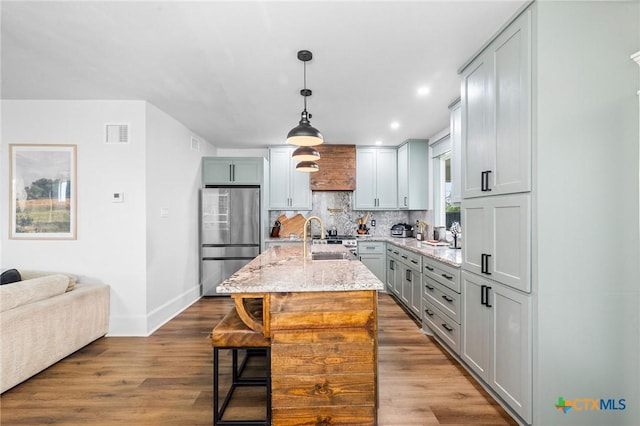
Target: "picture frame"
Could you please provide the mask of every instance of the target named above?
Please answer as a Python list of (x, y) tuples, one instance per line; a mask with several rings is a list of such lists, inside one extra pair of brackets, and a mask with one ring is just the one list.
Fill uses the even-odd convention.
[(76, 145), (66, 144), (10, 144), (9, 148), (10, 218), (9, 239), (32, 239), (73, 240), (77, 239), (77, 206)]

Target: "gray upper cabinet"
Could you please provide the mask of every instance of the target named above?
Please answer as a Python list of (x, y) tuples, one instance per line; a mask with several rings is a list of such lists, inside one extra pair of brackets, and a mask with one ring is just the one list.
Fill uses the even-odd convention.
[(305, 172), (300, 172), (295, 169), (297, 162), (291, 158), (293, 152), (295, 147), (286, 146), (269, 148), (269, 210), (311, 210), (312, 206), (312, 195), (310, 187), (310, 180), (309, 173)]
[(427, 186), (429, 173), (428, 166), (428, 141), (420, 139), (410, 139), (400, 146), (397, 151), (398, 159), (398, 206), (400, 209), (417, 210), (428, 210)]
[(517, 19), (480, 55), (463, 70), (461, 91), (462, 115), (462, 194), (463, 198), (531, 191), (531, 183), (531, 12), (527, 11)]
[(262, 184), (264, 159), (260, 157), (203, 157), (202, 162), (202, 185), (258, 185)]
[(397, 149), (393, 148), (384, 148), (367, 147), (356, 149), (356, 182), (355, 201), (354, 206), (356, 210), (395, 209), (398, 207), (397, 202), (397, 184), (398, 180), (397, 171)]

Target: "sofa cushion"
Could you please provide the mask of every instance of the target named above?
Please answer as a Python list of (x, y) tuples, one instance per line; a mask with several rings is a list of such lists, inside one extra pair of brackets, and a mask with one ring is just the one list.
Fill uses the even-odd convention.
[(4, 271), (0, 276), (0, 285), (8, 284), (21, 281), (22, 279), (20, 273), (15, 269), (11, 269)]
[(72, 291), (79, 278), (75, 275), (62, 272), (45, 271), (37, 270), (21, 270), (22, 280), (26, 280), (51, 275), (58, 275), (58, 274), (67, 276), (69, 279), (69, 283), (66, 291)]
[(65, 293), (69, 284), (69, 277), (62, 274), (49, 275), (13, 283), (11, 284), (0, 286), (0, 312), (2, 312), (27, 304)]

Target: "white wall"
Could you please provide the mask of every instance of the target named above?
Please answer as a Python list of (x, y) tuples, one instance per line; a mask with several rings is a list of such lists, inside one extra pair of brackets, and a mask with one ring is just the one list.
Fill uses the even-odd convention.
[[(148, 331), (152, 331), (200, 297), (199, 270), (198, 198), (201, 179), (201, 155), (213, 155), (210, 144), (200, 143), (200, 150), (191, 149), (191, 132), (180, 123), (151, 104), (147, 104), (146, 187), (146, 233), (147, 309), (149, 314)], [(167, 213), (165, 217), (161, 217), (161, 210)]]
[[(636, 93), (639, 89), (638, 68), (628, 57), (640, 47), (639, 2), (539, 2), (538, 6), (537, 85), (538, 102), (535, 113), (538, 125), (534, 152), (538, 168), (535, 188), (534, 229), (538, 244), (534, 248), (534, 290), (537, 294), (537, 338), (534, 363), (536, 387), (534, 416), (538, 425), (640, 425), (640, 360), (639, 304), (640, 284), (638, 210), (639, 185), (638, 104)], [(555, 409), (554, 404), (561, 395), (567, 400), (578, 398), (627, 400), (626, 410), (617, 411), (571, 411), (565, 414)]]
[(268, 149), (236, 149), (222, 148), (218, 148), (216, 156), (223, 157), (263, 157), (268, 159)]
[[(185, 128), (144, 101), (22, 101), (2, 100), (2, 178), (6, 179), (8, 145), (12, 143), (77, 144), (78, 208), (78, 235), (75, 241), (8, 240), (8, 184), (0, 184), (0, 221), (2, 225), (0, 267), (64, 271), (79, 275), (82, 281), (97, 281), (111, 285), (110, 335), (144, 335), (184, 307), (191, 294), (197, 269), (185, 273), (186, 269), (194, 265), (193, 256), (197, 256), (197, 246), (193, 231), (194, 213), (185, 207), (195, 199), (193, 182), (199, 170), (198, 154), (170, 147), (170, 138), (182, 139), (187, 133)], [(158, 279), (165, 274), (175, 277), (170, 263), (165, 268), (158, 266), (158, 256), (177, 256), (162, 249), (166, 237), (171, 244), (181, 244), (182, 249), (193, 246), (194, 254), (179, 254), (183, 277), (178, 280)], [(130, 125), (130, 143), (121, 145), (105, 144), (103, 139), (104, 123), (126, 123)], [(159, 187), (152, 185), (157, 178), (167, 192), (186, 194), (177, 198), (181, 206), (169, 207), (170, 215), (167, 221), (158, 224), (158, 207), (162, 202)], [(216, 151), (208, 144), (203, 142), (199, 155), (212, 155)], [(124, 203), (111, 203), (111, 194), (124, 191)], [(173, 175), (158, 177), (160, 168)], [(169, 164), (176, 159), (174, 172)]]

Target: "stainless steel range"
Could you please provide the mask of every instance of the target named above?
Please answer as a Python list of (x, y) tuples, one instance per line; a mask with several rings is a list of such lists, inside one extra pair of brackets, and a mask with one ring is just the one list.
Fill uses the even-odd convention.
[(320, 235), (313, 235), (313, 244), (340, 244), (348, 248), (352, 253), (356, 254), (357, 250), (357, 240), (355, 236), (345, 235), (327, 236), (325, 240), (320, 239)]

